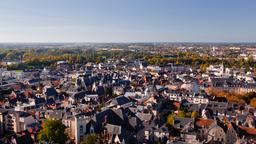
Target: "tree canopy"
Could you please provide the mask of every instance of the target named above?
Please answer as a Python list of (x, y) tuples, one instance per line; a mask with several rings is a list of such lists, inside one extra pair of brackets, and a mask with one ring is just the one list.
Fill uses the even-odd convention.
[(67, 140), (68, 138), (65, 132), (66, 127), (62, 123), (61, 121), (57, 120), (48, 119), (43, 122), (42, 128), (39, 133), (38, 136), (38, 140), (40, 141), (55, 142), (53, 143), (64, 144)]
[(80, 144), (104, 144), (103, 137), (102, 139), (101, 135), (93, 133), (94, 134), (89, 134), (87, 135), (82, 139)]
[(167, 120), (166, 123), (170, 125), (173, 125), (174, 121), (175, 116), (176, 117), (185, 118), (197, 118), (199, 117), (199, 113), (195, 111), (190, 112), (192, 111), (187, 111), (179, 110), (177, 114), (176, 113), (172, 113), (167, 116)]

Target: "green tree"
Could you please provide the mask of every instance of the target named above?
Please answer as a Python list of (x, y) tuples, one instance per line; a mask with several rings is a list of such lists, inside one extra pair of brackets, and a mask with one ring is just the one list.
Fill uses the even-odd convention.
[(61, 121), (57, 120), (48, 119), (43, 122), (43, 127), (40, 131), (38, 135), (38, 140), (40, 141), (55, 142), (53, 143), (64, 144), (67, 140), (68, 138), (65, 132), (66, 127), (62, 123)]
[(254, 59), (252, 55), (251, 54), (248, 58), (247, 62), (248, 66), (252, 67), (254, 63)]
[(102, 136), (98, 134), (92, 133), (94, 134), (89, 134), (85, 136), (82, 140), (80, 144), (104, 144), (104, 142)]

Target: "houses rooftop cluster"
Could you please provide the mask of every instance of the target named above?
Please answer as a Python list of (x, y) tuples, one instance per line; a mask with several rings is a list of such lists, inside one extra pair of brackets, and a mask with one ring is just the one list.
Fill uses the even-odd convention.
[(98, 64), (94, 63), (88, 63), (79, 67), (69, 65), (64, 61), (57, 62), (57, 69), (45, 68), (44, 69), (21, 71), (9, 71), (5, 69), (0, 69), (0, 78), (1, 82), (0, 89), (0, 136), (3, 137), (7, 132), (11, 134), (4, 139), (0, 139), (3, 143), (19, 143), (26, 138), (27, 143), (38, 142), (36, 138), (44, 120), (49, 119), (60, 120), (66, 127), (66, 132), (69, 137), (69, 143), (79, 144), (84, 136), (92, 133), (96, 133), (102, 135), (106, 143), (120, 143), (124, 144), (137, 143), (149, 143), (160, 142), (168, 144), (175, 143), (225, 143), (229, 144), (238, 143), (251, 143), (255, 142), (256, 136), (256, 109), (248, 105), (229, 101), (224, 97), (220, 98), (209, 95), (204, 91), (208, 87), (212, 87), (220, 89), (238, 91), (242, 93), (256, 91), (256, 84), (254, 80), (254, 74), (230, 68), (226, 68), (222, 65), (212, 66), (208, 67), (206, 72), (202, 73), (195, 69), (184, 65), (171, 63), (165, 66), (151, 65), (144, 61), (138, 60), (132, 61), (109, 59), (107, 62)]

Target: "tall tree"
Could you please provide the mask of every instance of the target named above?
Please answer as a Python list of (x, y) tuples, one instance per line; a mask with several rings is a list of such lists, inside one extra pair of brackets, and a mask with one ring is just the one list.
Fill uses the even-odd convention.
[(65, 132), (66, 127), (62, 123), (61, 121), (57, 120), (48, 119), (43, 122), (43, 127), (40, 131), (38, 135), (38, 140), (40, 141), (55, 142), (53, 143), (64, 144), (67, 140), (68, 138)]

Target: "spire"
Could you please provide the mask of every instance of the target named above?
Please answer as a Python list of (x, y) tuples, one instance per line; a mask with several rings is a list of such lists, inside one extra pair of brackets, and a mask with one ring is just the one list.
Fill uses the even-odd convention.
[(220, 67), (221, 73), (222, 77), (223, 76), (225, 72), (225, 69), (223, 61), (222, 62)]

